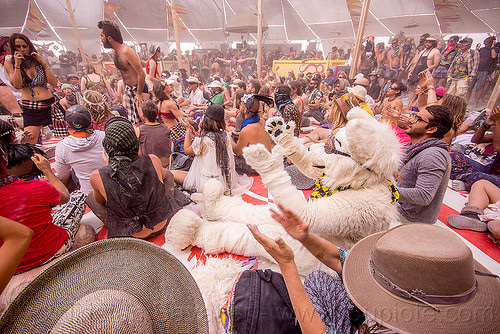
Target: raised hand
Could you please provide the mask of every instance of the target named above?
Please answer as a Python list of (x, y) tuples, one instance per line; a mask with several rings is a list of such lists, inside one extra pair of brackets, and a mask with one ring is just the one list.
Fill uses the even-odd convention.
[(295, 239), (300, 241), (304, 241), (308, 237), (309, 233), (309, 223), (304, 221), (297, 215), (292, 211), (287, 209), (283, 206), (281, 204), (277, 204), (279, 209), (282, 212), (278, 212), (272, 209), (270, 209), (272, 217), (279, 223), (283, 226), (289, 235)]
[(248, 224), (247, 226), (254, 237), (264, 248), (273, 258), (280, 266), (292, 263), (294, 258), (294, 254), (291, 248), (280, 238), (274, 240), (267, 236), (261, 233), (258, 229), (257, 225)]

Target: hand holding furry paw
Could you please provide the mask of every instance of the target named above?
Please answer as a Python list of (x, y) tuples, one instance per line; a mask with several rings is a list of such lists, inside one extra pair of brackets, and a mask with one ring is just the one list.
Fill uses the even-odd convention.
[(266, 130), (270, 135), (273, 141), (285, 147), (289, 143), (290, 143), (293, 138), (294, 134), (295, 124), (293, 121), (286, 123), (282, 117), (270, 117), (266, 122)]
[(278, 238), (274, 240), (267, 236), (261, 233), (256, 225), (247, 224), (248, 228), (254, 237), (264, 248), (273, 258), (280, 266), (292, 264), (294, 263), (294, 254), (292, 249), (286, 244), (282, 238)]
[(278, 212), (271, 208), (270, 209), (272, 218), (273, 218), (284, 227), (288, 234), (295, 239), (302, 242), (308, 237), (309, 233), (309, 223), (304, 221), (297, 215), (292, 211), (287, 209), (280, 204), (276, 204), (281, 212)]

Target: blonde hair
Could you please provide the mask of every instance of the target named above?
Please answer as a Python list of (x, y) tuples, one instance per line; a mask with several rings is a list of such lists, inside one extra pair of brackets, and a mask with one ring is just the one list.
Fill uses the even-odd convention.
[(347, 124), (347, 120), (346, 116), (338, 104), (334, 101), (329, 111), (328, 118), (332, 123), (332, 130), (343, 127)]
[(463, 97), (449, 94), (445, 94), (442, 100), (441, 105), (448, 107), (453, 119), (452, 128), (456, 133), (462, 124), (464, 120), (467, 109), (467, 103)]
[(95, 124), (101, 124), (108, 119), (112, 115), (110, 111), (109, 106), (102, 94), (96, 91), (88, 90), (84, 92), (82, 105), (87, 109), (88, 109), (91, 115), (92, 119)]

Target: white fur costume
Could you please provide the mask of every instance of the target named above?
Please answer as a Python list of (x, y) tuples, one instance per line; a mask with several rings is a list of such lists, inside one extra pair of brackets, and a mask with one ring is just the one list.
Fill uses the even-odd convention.
[[(310, 224), (310, 231), (331, 241), (340, 247), (349, 248), (364, 237), (387, 229), (398, 222), (396, 207), (393, 202), (388, 180), (393, 180), (393, 173), (397, 170), (400, 160), (400, 144), (388, 125), (378, 122), (365, 111), (357, 106), (348, 113), (348, 124), (335, 135), (334, 144), (337, 153), (327, 155), (322, 144), (314, 144), (309, 152), (293, 134), (294, 122), (285, 124), (280, 117), (270, 118), (266, 123), (266, 128), (277, 145), (270, 154), (262, 144), (252, 145), (244, 149), (244, 156), (248, 164), (258, 172), (275, 201), (292, 210)], [(261, 232), (272, 238), (281, 237), (293, 248), (299, 273), (306, 275), (315, 270), (331, 271), (324, 266), (297, 241), (291, 238), (281, 226), (271, 218), (268, 206), (259, 206), (246, 203), (239, 197), (224, 197), (222, 186), (217, 180), (209, 180), (205, 185), (203, 196), (205, 208), (205, 221), (189, 210), (180, 210), (171, 220), (166, 232), (166, 241), (175, 246), (182, 248), (192, 244), (204, 249), (208, 253), (229, 252), (246, 256), (263, 256), (272, 260), (262, 247), (254, 239), (245, 224), (258, 224)], [(283, 153), (307, 176), (315, 180), (323, 174), (322, 183), (331, 190), (349, 185), (350, 189), (335, 192), (331, 196), (308, 200), (304, 198), (303, 193), (295, 188), (283, 166)]]

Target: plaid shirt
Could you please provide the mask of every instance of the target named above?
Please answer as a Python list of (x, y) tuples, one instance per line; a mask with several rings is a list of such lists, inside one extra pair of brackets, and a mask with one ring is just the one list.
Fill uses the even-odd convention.
[[(455, 57), (448, 70), (448, 77), (452, 79), (458, 80), (466, 78), (474, 77), (477, 73), (479, 65), (479, 52), (475, 50), (470, 49), (464, 54), (460, 51)], [(457, 67), (461, 61), (467, 62), (467, 74), (460, 72), (456, 72), (458, 71)]]

